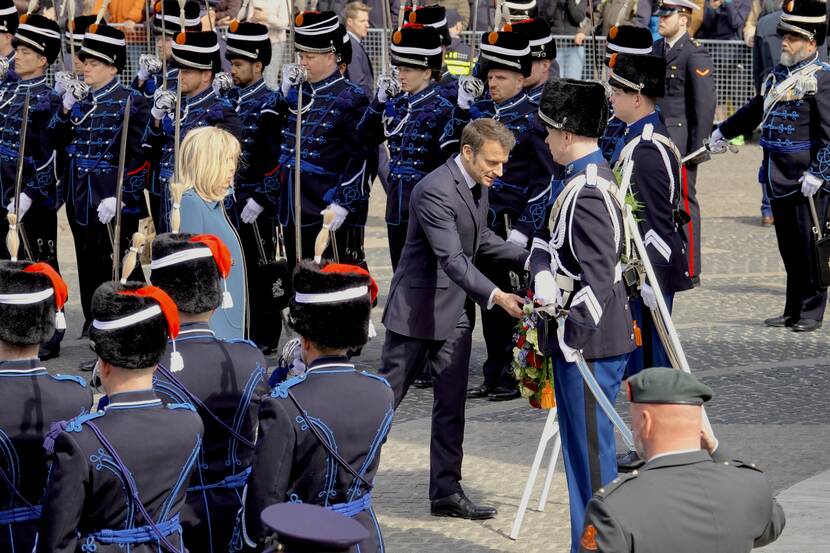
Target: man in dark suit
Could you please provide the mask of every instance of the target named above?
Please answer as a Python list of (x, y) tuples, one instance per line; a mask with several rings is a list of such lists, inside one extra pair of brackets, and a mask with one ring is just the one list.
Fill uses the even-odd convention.
[(372, 65), (362, 42), (367, 37), (370, 24), (369, 17), (370, 9), (367, 5), (359, 1), (347, 3), (345, 9), (344, 24), (348, 34), (352, 52), (352, 58), (346, 70), (346, 77), (362, 89), (368, 98), (372, 98), (374, 86), (374, 73)]
[(495, 508), (476, 505), (468, 499), (460, 486), (465, 398), (468, 376), (475, 302), (484, 308), (500, 307), (516, 318), (521, 317), (522, 299), (500, 290), (475, 267), (474, 260), (484, 258), (521, 269), (528, 254), (521, 246), (504, 242), (488, 228), (486, 218), (489, 208), (487, 190), (501, 174), (515, 140), (513, 134), (502, 124), (490, 119), (477, 119), (466, 126), (461, 137), (461, 152), (424, 178), (413, 190), (410, 206), (410, 220), (406, 244), (392, 282), (383, 321), (386, 328), (381, 374), (387, 378), (394, 391), (397, 406), (424, 365), (429, 361), (433, 374), (434, 398), (430, 452), (431, 463), (430, 486), (431, 511), (433, 515), (479, 519), (492, 518), (496, 513)]

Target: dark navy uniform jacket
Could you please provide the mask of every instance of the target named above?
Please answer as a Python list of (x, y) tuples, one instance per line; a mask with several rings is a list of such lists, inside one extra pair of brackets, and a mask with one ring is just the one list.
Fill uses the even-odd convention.
[(627, 124), (615, 116), (612, 116), (608, 121), (603, 136), (599, 139), (598, 144), (602, 152), (604, 158), (610, 163), (617, 148), (617, 144), (624, 139), (624, 135)]
[[(217, 339), (206, 323), (183, 324), (176, 340), (176, 347), (183, 357), (185, 369), (172, 374), (179, 383), (174, 383), (158, 370), (154, 376), (154, 390), (165, 403), (192, 403), (202, 419), (205, 430), (199, 457), (182, 512), (185, 543), (189, 550), (207, 553), (226, 553), (240, 550), (243, 546), (240, 534), (234, 534), (237, 513), (242, 505), (242, 491), (250, 471), (255, 450), (230, 433), (229, 428), (250, 442), (255, 442), (260, 398), (268, 392), (265, 361), (259, 349), (249, 342), (229, 342)], [(169, 344), (161, 365), (169, 368), (172, 348)], [(204, 405), (198, 405), (191, 396), (198, 398)]]
[[(348, 80), (336, 69), (330, 76), (317, 83), (303, 82), (303, 109), (300, 153), (301, 157), (302, 226), (322, 225), (321, 212), (331, 203), (336, 203), (352, 212), (356, 212), (364, 205), (369, 193), (364, 180), (367, 163), (365, 147), (357, 138), (357, 126), (368, 106), (369, 101), (362, 89)], [(262, 123), (269, 129), (281, 129), (281, 153), (272, 170), (279, 175), (276, 181), (268, 181), (266, 188), (271, 205), (278, 207), (279, 219), (283, 225), (293, 224), (293, 188), (295, 157), (295, 130), (297, 99), (297, 87), (293, 87), (287, 96), (276, 94), (264, 111), (269, 117)]]
[(572, 162), (565, 168), (564, 187), (557, 201), (561, 201), (561, 207), (553, 220), (534, 237), (529, 264), (533, 276), (545, 270), (551, 271), (558, 279), (566, 278), (573, 279), (573, 290), (565, 305), (570, 307), (565, 322), (565, 343), (576, 349), (582, 349), (585, 359), (597, 359), (625, 354), (634, 350), (633, 326), (626, 290), (621, 278), (621, 258), (625, 236), (621, 211), (613, 198), (616, 186), (615, 178), (600, 150)]
[[(39, 359), (0, 361), (0, 429), (0, 470), (4, 475), (0, 481), (0, 550), (7, 552), (31, 552), (36, 541), (42, 498), (47, 476), (46, 457), (43, 450), (43, 440), (52, 423), (77, 416), (88, 411), (92, 403), (92, 392), (79, 377), (48, 374)], [(8, 488), (13, 485), (17, 493)]]
[(388, 139), (390, 162), (387, 193), (386, 222), (394, 226), (408, 220), (410, 195), (416, 184), (427, 174), (447, 160), (440, 147), (440, 140), (444, 127), (451, 117), (453, 105), (442, 96), (440, 85), (434, 83), (412, 96), (404, 93), (382, 104), (375, 99), (364, 115), (357, 128), (361, 138), (371, 149)]
[(260, 411), (260, 432), (254, 465), (247, 490), (245, 517), (247, 537), (260, 544), (270, 533), (260, 522), (260, 513), (266, 506), (281, 502), (299, 502), (320, 505), (350, 516), (367, 528), (371, 536), (351, 550), (363, 553), (375, 553), (383, 551), (382, 537), (372, 506), (370, 490), (335, 461), (312, 433), (288, 395), (289, 390), (295, 396), (310, 420), (333, 449), (367, 481), (373, 483), (380, 459), (380, 450), (390, 427), (394, 413), (393, 393), (386, 380), (368, 372), (360, 372), (344, 357), (327, 357), (314, 360), (305, 374), (288, 380), (274, 388), (263, 400)]
[(0, 118), (3, 122), (0, 132), (0, 200), (4, 209), (14, 197), (23, 108), (26, 95), (30, 94), (30, 104), (24, 156), (23, 179), (21, 191), (26, 193), (35, 203), (52, 210), (57, 210), (63, 202), (57, 187), (57, 171), (55, 150), (48, 126), (54, 114), (61, 106), (61, 99), (48, 84), (44, 76), (24, 81), (18, 80), (4, 86), (0, 98)]
[(678, 223), (682, 185), (679, 163), (679, 154), (673, 146), (655, 139), (655, 135), (661, 136), (670, 141), (667, 130), (656, 111), (627, 127), (622, 142), (618, 144), (610, 164), (619, 172), (630, 159), (634, 163), (630, 190), (642, 208), (634, 214), (639, 219), (638, 226), (650, 260), (663, 293), (671, 293), (691, 289), (693, 285), (690, 278), (686, 253), (687, 241)]
[(133, 553), (157, 553), (159, 549), (153, 531), (149, 529), (126, 485), (124, 472), (86, 422), (94, 423), (113, 446), (134, 480), (141, 501), (159, 529), (171, 543), (182, 551), (179, 513), (184, 505), (186, 489), (201, 446), (202, 422), (189, 404), (163, 405), (152, 389), (112, 394), (104, 410), (72, 419), (64, 425), (54, 425), (44, 446), (53, 450), (50, 456), (51, 466), (44, 503), (38, 553), (122, 552), (126, 549), (113, 540), (146, 540), (129, 547)]
[(92, 91), (84, 100), (75, 104), (70, 112), (65, 114), (62, 107), (57, 110), (49, 126), (58, 148), (64, 147), (66, 152), (66, 167), (62, 170), (65, 201), (74, 207), (78, 225), (85, 226), (91, 221), (97, 221), (96, 208), (103, 199), (115, 196), (123, 115), (127, 97), (132, 96), (125, 163), (123, 197), (124, 213), (138, 217), (147, 216), (146, 202), (143, 194), (148, 167), (141, 146), (141, 139), (147, 124), (149, 109), (144, 97), (139, 93), (123, 85), (116, 77), (108, 84), (96, 91)]
[[(161, 73), (158, 74), (151, 75), (149, 79), (140, 86), (138, 77), (136, 76), (131, 83), (131, 87), (144, 95), (149, 105), (153, 105), (155, 90), (163, 87), (163, 79)], [(175, 92), (177, 88), (178, 80), (178, 68), (168, 66), (167, 73), (167, 78), (166, 89)]]
[[(157, 128), (152, 116), (147, 123), (143, 143), (151, 151), (146, 155), (158, 158), (158, 170), (149, 186), (150, 193), (161, 197), (160, 219), (164, 228), (160, 232), (169, 232), (169, 214), (171, 207), (169, 184), (175, 168), (174, 153), (175, 143), (175, 121), (171, 116), (165, 116)], [(239, 139), (241, 138), (241, 127), (238, 115), (229, 101), (215, 92), (211, 85), (206, 90), (190, 98), (182, 96), (182, 115), (180, 129), (180, 140), (184, 140), (187, 132), (194, 128), (208, 126), (215, 126), (226, 130)]]
[(711, 57), (707, 50), (697, 41), (685, 34), (669, 49), (664, 39), (656, 40), (653, 49), (653, 54), (666, 57), (666, 70), (665, 97), (658, 99), (658, 105), (662, 113), (672, 140), (677, 146), (682, 156), (701, 147), (704, 139), (708, 138), (711, 134), (717, 100), (713, 76), (714, 70)]
[(800, 193), (800, 179), (806, 170), (825, 181), (825, 190), (830, 182), (830, 65), (821, 61), (815, 56), (792, 67), (777, 65), (765, 82), (764, 91), (769, 96), (777, 83), (781, 83), (796, 71), (806, 71), (813, 74), (806, 81), (812, 82), (811, 91), (792, 89), (786, 97), (770, 106), (768, 115), (764, 118), (764, 95), (756, 96), (719, 126), (723, 135), (730, 138), (755, 128), (761, 123), (761, 143), (764, 154), (759, 180), (766, 185), (770, 197), (777, 198)]
[(515, 136), (516, 142), (503, 169), (503, 174), (488, 190), (490, 206), (487, 222), (489, 227), (495, 230), (504, 228), (504, 215), (509, 216), (512, 227), (529, 237), (543, 225), (547, 199), (547, 189), (556, 168), (545, 141), (547, 132), (537, 117), (538, 105), (533, 103), (524, 91), (514, 97), (499, 104), (490, 99), (475, 102), (469, 110), (455, 109), (452, 120), (448, 123), (441, 141), (446, 151), (457, 151), (463, 127), (472, 119), (491, 117), (503, 123)]

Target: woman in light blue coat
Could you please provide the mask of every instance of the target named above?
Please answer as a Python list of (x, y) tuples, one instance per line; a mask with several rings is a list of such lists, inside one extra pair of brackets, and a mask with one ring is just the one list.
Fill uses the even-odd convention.
[(226, 284), (232, 300), (232, 305), (223, 304), (223, 308), (216, 310), (210, 320), (210, 327), (218, 338), (227, 340), (247, 338), (248, 316), (247, 278), (241, 244), (238, 234), (227, 218), (224, 206), (224, 199), (231, 189), (240, 153), (240, 145), (237, 139), (227, 131), (214, 127), (203, 127), (189, 131), (181, 144), (179, 155), (180, 165), (178, 178), (171, 185), (174, 202), (171, 214), (171, 226), (174, 231), (198, 234), (213, 234), (220, 238), (230, 250), (233, 262)]

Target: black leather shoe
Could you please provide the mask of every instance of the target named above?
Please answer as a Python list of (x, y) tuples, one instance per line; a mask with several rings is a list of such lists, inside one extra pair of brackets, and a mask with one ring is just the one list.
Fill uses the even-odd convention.
[(497, 387), (491, 391), (488, 395), (488, 399), (491, 401), (507, 401), (515, 399), (520, 397), (520, 393), (517, 387)]
[(415, 388), (424, 389), (430, 388), (434, 385), (431, 377), (428, 373), (424, 373), (419, 376), (413, 381), (413, 385)]
[(791, 329), (795, 332), (810, 332), (818, 329), (822, 327), (822, 322), (820, 321), (808, 319), (801, 319), (795, 323), (791, 325)]
[(493, 518), (497, 514), (497, 510), (493, 507), (484, 505), (476, 505), (470, 500), (466, 496), (462, 491), (440, 499), (431, 501), (431, 513), (433, 516), (446, 517), (454, 517), (475, 520), (480, 520)]
[(84, 372), (89, 372), (93, 371), (94, 368), (97, 361), (97, 359), (93, 359), (93, 360), (82, 362), (79, 365), (79, 370), (83, 371)]
[(796, 322), (790, 317), (781, 315), (783, 316), (769, 318), (764, 321), (764, 325), (768, 327), (792, 327)]
[(632, 450), (623, 454), (618, 454), (616, 457), (618, 472), (623, 473), (628, 473), (640, 468), (645, 464), (636, 451)]
[(484, 383), (477, 387), (468, 388), (466, 393), (466, 397), (470, 399), (474, 399), (487, 397), (494, 389)]

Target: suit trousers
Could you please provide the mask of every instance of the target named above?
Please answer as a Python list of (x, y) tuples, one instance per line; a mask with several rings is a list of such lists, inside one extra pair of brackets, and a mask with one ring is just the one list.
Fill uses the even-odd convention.
[[(795, 320), (802, 319), (822, 321), (827, 299), (826, 290), (819, 285), (815, 241), (812, 230), (813, 224), (807, 199), (799, 191), (784, 198), (771, 198), (771, 204), (779, 251), (787, 273), (784, 315)], [(822, 191), (814, 196), (815, 206), (820, 222), (826, 219), (830, 194)]]
[[(598, 405), (574, 363), (566, 362), (557, 351), (554, 366), (554, 388), (564, 464), (568, 489), (572, 540), (571, 553), (578, 552), (587, 503), (598, 489), (615, 478), (617, 474), (615, 437), (613, 424)], [(587, 361), (588, 365), (607, 398), (613, 403), (619, 390), (628, 354)]]
[(431, 364), (433, 383), (433, 404), (430, 449), (430, 483), (429, 496), (431, 500), (440, 499), (460, 491), (465, 415), (466, 391), (469, 373), (469, 364), (472, 342), (473, 319), (470, 315), (471, 309), (466, 309), (459, 318), (452, 336), (445, 340), (428, 340), (409, 337), (387, 330), (383, 347), (380, 374), (388, 380), (395, 394), (395, 408), (402, 401), (411, 385), (427, 363)]
[[(630, 354), (624, 375), (624, 379), (634, 376), (644, 369), (652, 367), (671, 367), (668, 355), (656, 327), (650, 310), (639, 297), (629, 299), (631, 314), (640, 330), (642, 338), (642, 346), (638, 347)], [(662, 293), (670, 314), (672, 312), (674, 293)]]
[(697, 165), (688, 164), (684, 166), (682, 171), (683, 179), (681, 206), (691, 217), (690, 222), (685, 226), (685, 230), (688, 242), (688, 246), (689, 276), (693, 278), (701, 276), (701, 219), (700, 208), (696, 193), (696, 187)]
[[(239, 223), (237, 228), (243, 252), (248, 280), (249, 296), (253, 278), (261, 261), (268, 262), (274, 259), (276, 240), (276, 223), (274, 219), (260, 215), (253, 224)], [(279, 313), (270, 312), (267, 306), (259, 305), (255, 302), (250, 303), (250, 339), (259, 346), (269, 347), (273, 348), (278, 346), (282, 329), (282, 322)], [(266, 259), (262, 260), (254, 231), (254, 223), (257, 227)], [(243, 206), (235, 204), (240, 214)]]

